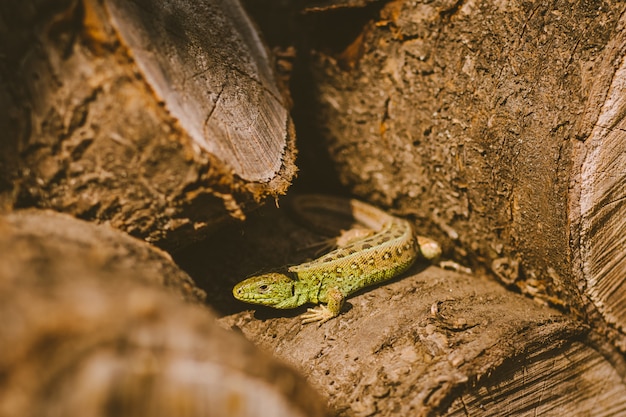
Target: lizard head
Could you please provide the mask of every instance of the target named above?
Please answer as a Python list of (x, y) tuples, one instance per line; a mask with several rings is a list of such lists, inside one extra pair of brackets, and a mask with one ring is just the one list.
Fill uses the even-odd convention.
[(283, 309), (288, 308), (294, 308), (304, 303), (298, 301), (298, 296), (296, 290), (297, 281), (282, 273), (269, 273), (249, 278), (237, 284), (233, 289), (233, 294), (236, 299), (246, 302), (255, 304), (259, 304)]

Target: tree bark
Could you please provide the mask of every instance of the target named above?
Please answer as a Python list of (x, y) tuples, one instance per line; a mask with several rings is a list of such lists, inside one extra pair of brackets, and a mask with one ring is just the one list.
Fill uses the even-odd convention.
[(295, 172), (292, 123), (276, 83), (267, 52), (248, 17), (237, 2), (216, 0), (201, 3), (183, 0), (171, 2), (68, 0), (60, 2), (10, 2), (0, 6), (2, 64), (0, 102), (5, 110), (0, 118), (4, 144), (0, 150), (0, 200), (5, 211), (15, 207), (47, 207), (93, 221), (104, 222), (166, 248), (174, 248), (198, 239), (227, 217), (241, 218), (268, 196), (284, 194)]

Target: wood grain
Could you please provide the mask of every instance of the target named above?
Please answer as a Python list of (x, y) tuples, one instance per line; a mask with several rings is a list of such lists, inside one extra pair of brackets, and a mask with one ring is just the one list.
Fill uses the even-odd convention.
[(595, 327), (604, 331), (622, 351), (626, 353), (626, 121), (626, 102), (623, 97), (626, 90), (626, 35), (624, 31), (625, 18), (622, 17), (620, 29), (611, 40), (597, 66), (598, 76), (589, 79), (589, 89), (596, 94), (589, 94), (593, 99), (594, 111), (586, 112), (581, 119), (581, 128), (588, 125), (587, 136), (581, 136), (581, 141), (576, 147), (571, 204), (570, 202), (572, 233), (576, 244), (572, 250), (580, 268), (573, 270), (582, 288), (592, 304), (589, 308), (593, 318), (597, 320), (596, 311), (600, 316)]
[(156, 3), (146, 0), (124, 1), (108, 0), (107, 4), (113, 22), (146, 78), (170, 112), (184, 127), (197, 145), (226, 163), (242, 178), (249, 181), (266, 182), (275, 177), (282, 165), (282, 156), (287, 145), (288, 114), (275, 81), (266, 47), (238, 1), (228, 0), (213, 0), (205, 2), (183, 1)]
[(623, 415), (626, 411), (626, 388), (620, 376), (605, 358), (588, 346), (577, 342), (556, 347), (544, 346), (524, 357), (511, 359), (497, 374), (482, 381), (455, 401), (446, 415), (451, 416), (466, 416), (470, 415), (493, 416), (513, 415), (520, 416), (552, 415), (601, 416)]

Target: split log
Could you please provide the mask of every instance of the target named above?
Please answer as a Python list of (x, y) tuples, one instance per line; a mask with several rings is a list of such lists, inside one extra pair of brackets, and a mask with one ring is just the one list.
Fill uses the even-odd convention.
[[(336, 170), (343, 185), (356, 194), (403, 215), (416, 217), (422, 233), (439, 237), (457, 259), (493, 274), (504, 284), (582, 318), (626, 354), (626, 146), (624, 110), (626, 51), (626, 8), (622, 3), (597, 1), (593, 6), (559, 1), (549, 3), (427, 2), (394, 1), (383, 4), (369, 3), (360, 8), (314, 8), (308, 10), (311, 79), (302, 80), (316, 90), (302, 96), (311, 102), (298, 104), (312, 121), (299, 131), (324, 136), (332, 167), (312, 164), (313, 176)], [(344, 35), (340, 38), (318, 35), (335, 31)], [(302, 153), (316, 149), (303, 141)], [(350, 2), (325, 2), (345, 5)]]
[[(296, 372), (256, 349), (240, 336), (220, 328), (211, 312), (199, 303), (205, 294), (195, 288), (187, 275), (176, 267), (163, 252), (109, 227), (99, 226), (56, 213), (30, 210), (16, 212), (0, 218), (0, 330), (0, 416), (169, 416), (173, 415), (253, 417), (265, 415), (315, 417), (327, 415), (316, 394)], [(186, 304), (182, 298), (195, 302)]]
[(280, 90), (276, 84), (269, 56), (256, 30), (237, 1), (229, 0), (155, 2), (106, 0), (67, 0), (56, 1), (9, 3), (0, 4), (0, 52), (3, 64), (0, 68), (0, 89), (2, 144), (0, 151), (0, 205), (5, 211), (17, 207), (45, 207), (108, 224), (163, 247), (173, 248), (197, 240), (226, 217), (243, 219), (246, 211), (258, 205), (263, 199), (284, 194), (295, 172), (293, 127)]

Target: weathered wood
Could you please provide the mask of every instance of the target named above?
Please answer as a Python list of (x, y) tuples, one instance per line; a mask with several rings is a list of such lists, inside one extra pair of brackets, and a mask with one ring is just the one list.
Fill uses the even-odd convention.
[(49, 208), (109, 224), (164, 247), (175, 247), (199, 238), (226, 217), (242, 218), (265, 198), (284, 194), (295, 172), (292, 124), (275, 82), (270, 60), (258, 35), (237, 1), (213, 0), (201, 3), (185, 0), (155, 2), (86, 0), (82, 1), (3, 3), (0, 7), (0, 52), (4, 60), (0, 72), (0, 102), (6, 111), (0, 116), (3, 145), (0, 149), (0, 197), (2, 209), (36, 206)]
[(588, 346), (574, 341), (557, 347), (545, 343), (536, 351), (526, 356), (514, 358), (496, 372), (456, 400), (445, 415), (452, 416), (466, 416), (470, 415), (491, 416), (518, 415), (539, 416), (609, 416), (624, 415), (626, 411), (626, 404), (623, 399), (626, 394), (626, 388), (622, 378), (605, 358)]
[[(186, 274), (179, 270), (164, 253), (113, 229), (50, 212), (25, 211), (0, 218), (0, 357), (0, 416), (168, 416), (172, 415), (253, 417), (258, 416), (326, 416), (320, 400), (302, 378), (289, 368), (256, 349), (240, 336), (219, 327), (210, 311), (198, 303), (201, 294)], [(183, 302), (182, 298), (194, 300), (193, 304)]]
[[(509, 292), (489, 281), (430, 268), (353, 298), (342, 316), (320, 327), (301, 327), (296, 314), (258, 309), (254, 316), (232, 303), (229, 288), (250, 272), (300, 261), (305, 255), (296, 250), (312, 240), (265, 216), (244, 230), (228, 229), (189, 264), (224, 314), (223, 323), (241, 328), (248, 337), (298, 366), (343, 415), (470, 413), (586, 413), (598, 415), (624, 411), (624, 265), (623, 120), (624, 5), (618, 2), (571, 3), (411, 2), (311, 2), (313, 26), (340, 9), (343, 19), (329, 19), (310, 57), (313, 80), (304, 80), (311, 103), (298, 102), (301, 112), (326, 139), (333, 167), (310, 155), (320, 173), (338, 171), (342, 183), (355, 193), (417, 220), (422, 233), (439, 236), (458, 260), (472, 264), (480, 273), (486, 264), (503, 283), (561, 309), (560, 313)], [(241, 218), (248, 202), (276, 192), (258, 191), (264, 182), (247, 182), (234, 175), (184, 123), (197, 127), (202, 118), (189, 111), (179, 93), (180, 85), (195, 85), (208, 66), (193, 61), (176, 39), (161, 43), (163, 51), (152, 50), (146, 41), (186, 33), (186, 28), (162, 31), (153, 28), (134, 4), (111, 0), (104, 3), (61, 3), (53, 20), (32, 16), (27, 6), (0, 5), (0, 12), (15, 11), (15, 37), (1, 36), (4, 56), (0, 100), (11, 110), (0, 117), (12, 141), (0, 151), (0, 184), (3, 207), (48, 203), (88, 218), (107, 219), (115, 226), (157, 242), (170, 242), (218, 223), (226, 209)], [(62, 83), (75, 94), (55, 95), (56, 105), (46, 107), (55, 76), (70, 73), (79, 75)], [(198, 77), (159, 57), (161, 52), (186, 66), (196, 64), (201, 70)], [(289, 177), (289, 138), (280, 179), (266, 184), (284, 185)], [(367, 5), (367, 21), (349, 19), (351, 5)], [(346, 45), (335, 38), (332, 23), (354, 37)], [(111, 136), (98, 124), (126, 129)], [(239, 110), (214, 107), (228, 119)], [(190, 17), (191, 32), (207, 30)], [(99, 193), (99, 189), (124, 190), (122, 195)], [(136, 164), (144, 175), (138, 182), (132, 174)], [(139, 19), (136, 30), (127, 25), (132, 15)], [(163, 83), (169, 77), (182, 77), (184, 82)], [(32, 27), (40, 46), (32, 48)], [(14, 23), (4, 18), (0, 31)], [(286, 244), (277, 243), (277, 236), (287, 236)], [(59, 131), (65, 141), (54, 146)], [(124, 153), (107, 149), (123, 145)], [(32, 110), (14, 103), (32, 103)]]
[(208, 2), (178, 1), (157, 3), (145, 0), (126, 1), (122, 0), (109, 0), (106, 2), (114, 24), (148, 81), (173, 115), (186, 129), (196, 144), (226, 163), (243, 179), (255, 182), (266, 182), (275, 177), (282, 165), (281, 156), (287, 146), (288, 112), (282, 104), (281, 93), (276, 86), (266, 49), (251, 22), (237, 0), (216, 0)]
[(570, 198), (570, 220), (572, 225), (573, 255), (578, 267), (574, 271), (574, 276), (592, 304), (588, 308), (596, 328), (603, 332), (626, 354), (626, 118), (626, 102), (624, 98), (626, 91), (626, 16), (622, 15), (619, 26), (591, 71), (586, 87), (589, 91), (589, 97), (585, 111), (579, 120), (579, 137), (581, 141), (576, 144)]

